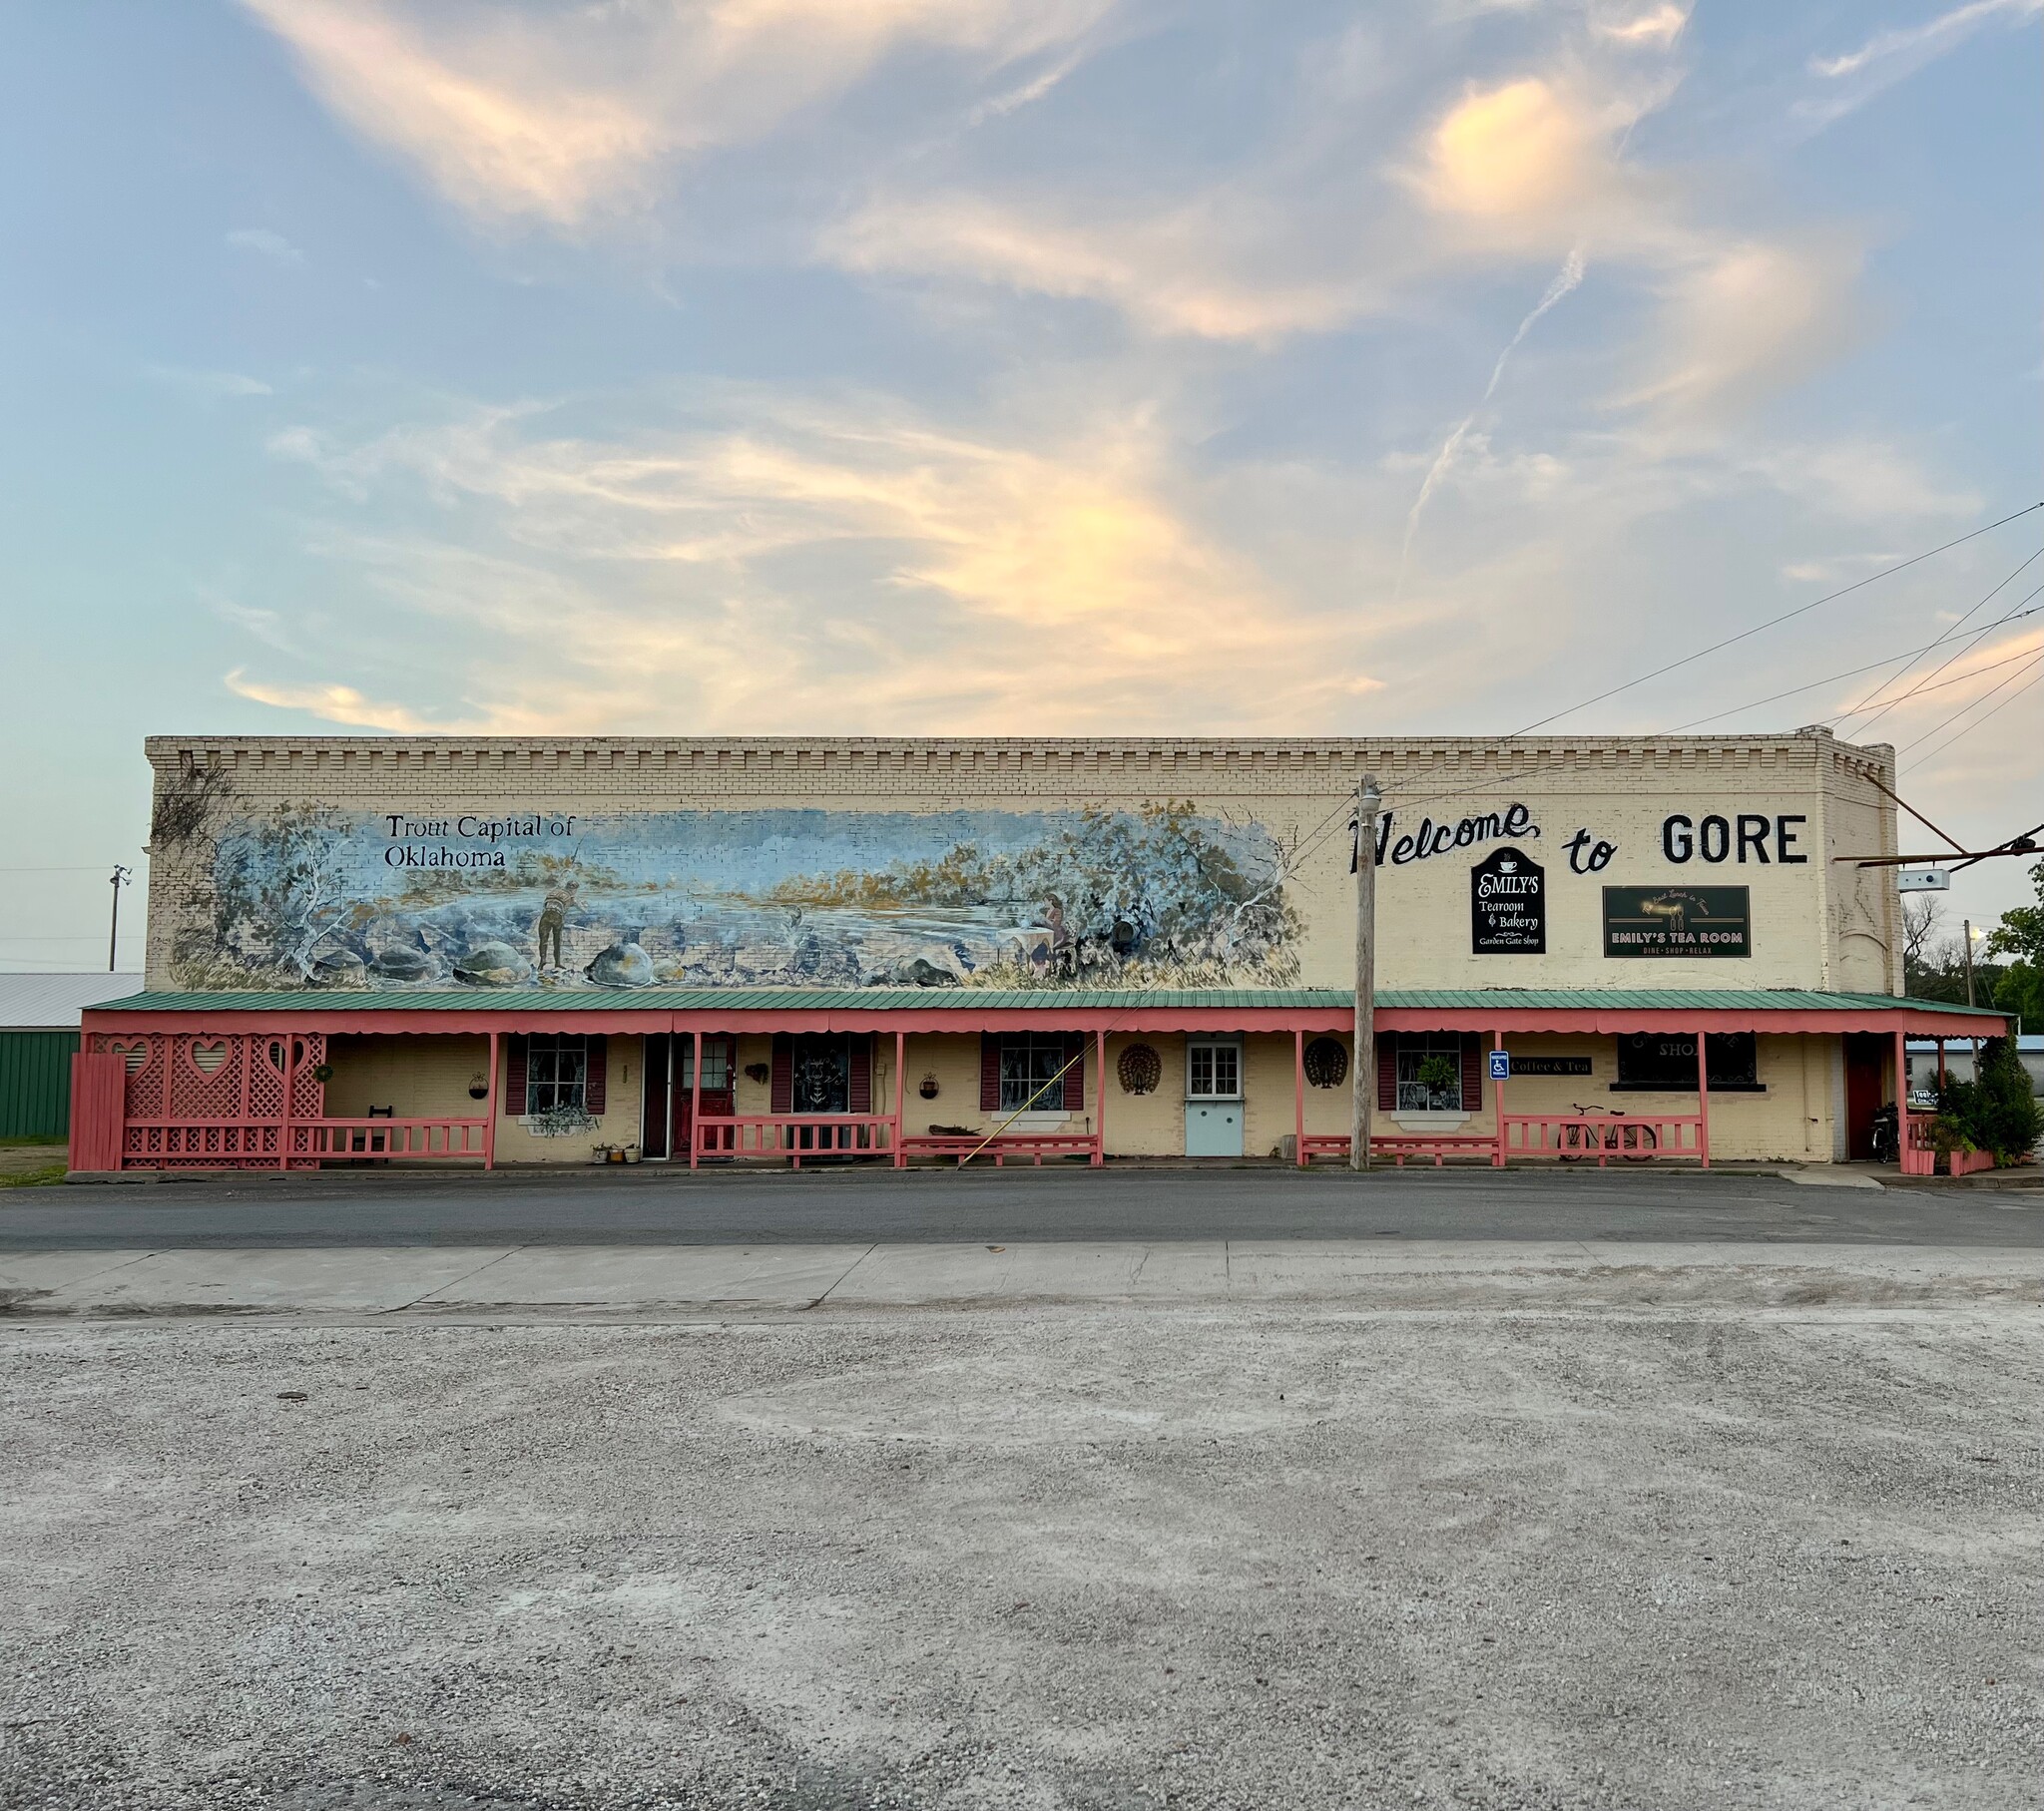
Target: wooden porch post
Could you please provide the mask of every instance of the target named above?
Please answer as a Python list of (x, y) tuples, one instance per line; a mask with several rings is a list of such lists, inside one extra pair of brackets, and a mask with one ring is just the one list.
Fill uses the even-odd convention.
[(1295, 1165), (1300, 1168), (1306, 1167), (1306, 1154), (1303, 1147), (1303, 1104), (1304, 1096), (1303, 1051), (1304, 1036), (1302, 1030), (1294, 1030), (1294, 1090)]
[(485, 1106), (487, 1119), (484, 1133), (485, 1170), (494, 1170), (496, 1125), (498, 1114), (499, 1062), (500, 1058), (500, 1033), (493, 1029), (489, 1034), (489, 1075)]
[(1107, 1123), (1108, 1081), (1106, 1059), (1105, 1028), (1096, 1029), (1096, 1055), (1099, 1072), (1099, 1110), (1096, 1136), (1096, 1145), (1092, 1160), (1093, 1166), (1104, 1166)]
[[(1503, 1168), (1506, 1164), (1507, 1143), (1505, 1122), (1505, 1083), (1501, 1080), (1493, 1082), (1493, 1098), (1496, 1127), (1496, 1145), (1493, 1160), (1493, 1167)], [(1495, 1031), (1493, 1035), (1493, 1051), (1500, 1051), (1504, 1048), (1502, 1031)]]
[(1698, 1073), (1700, 1116), (1700, 1145), (1701, 1167), (1710, 1168), (1710, 1129), (1707, 1063), (1707, 1033), (1700, 1029), (1698, 1037)]
[(905, 1062), (905, 1033), (898, 1029), (895, 1035), (893, 1136), (893, 1167), (900, 1168), (905, 1166), (905, 1151), (903, 1140)]
[[(279, 1149), (277, 1166), (280, 1172), (287, 1172), (289, 1165), (289, 1141), (296, 1068), (294, 1055), (297, 1038), (293, 1031), (286, 1029), (282, 1035), (283, 1081), (281, 1116), (278, 1128)], [(245, 1079), (252, 1073), (255, 1060), (261, 1054), (258, 1034), (244, 1039), (243, 1070)]]
[[(1905, 1174), (1910, 1172), (1909, 1115), (1907, 1102), (1906, 1031), (1898, 1028), (1894, 1034), (1897, 1154), (1898, 1168)], [(1935, 1151), (1932, 1151), (1930, 1173), (1935, 1173)]]
[(701, 1144), (700, 1117), (703, 1063), (703, 1034), (698, 1030), (691, 1033), (692, 1064), (690, 1133), (690, 1167), (692, 1171), (698, 1169)]

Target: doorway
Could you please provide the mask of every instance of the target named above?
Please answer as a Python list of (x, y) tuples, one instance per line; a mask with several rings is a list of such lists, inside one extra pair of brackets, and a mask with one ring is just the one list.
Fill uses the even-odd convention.
[(1235, 1040), (1195, 1040), (1187, 1045), (1186, 1155), (1198, 1157), (1242, 1157), (1244, 1150), (1243, 1046)]
[(1886, 1072), (1892, 1057), (1893, 1038), (1878, 1033), (1849, 1033), (1844, 1036), (1846, 1142), (1848, 1159), (1867, 1160), (1873, 1156), (1873, 1122), (1887, 1095)]
[[(693, 1132), (692, 1111), (695, 1039), (688, 1034), (651, 1034), (645, 1039), (641, 1150), (646, 1158), (687, 1160)], [(705, 1118), (730, 1116), (735, 1112), (734, 1075), (736, 1038), (714, 1035), (703, 1038), (704, 1066), (701, 1105)]]

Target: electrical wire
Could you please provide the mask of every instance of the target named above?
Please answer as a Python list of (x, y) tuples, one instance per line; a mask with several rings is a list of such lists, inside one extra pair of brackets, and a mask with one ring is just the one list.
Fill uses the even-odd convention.
[[(1954, 631), (1961, 626), (2019, 574), (2040, 556), (2044, 556), (2044, 548), (2040, 548), (2037, 553), (2034, 553), (1988, 594), (1953, 625)], [(2038, 590), (2033, 590), (2002, 618), (1974, 633), (1974, 638), (1976, 642), (2007, 622), (2015, 620), (2022, 605), (2038, 595)], [(1862, 735), (1889, 710), (1913, 692), (1904, 692), (1897, 697), (1889, 699), (1870, 715), (1867, 722), (1853, 733)], [(1849, 717), (1858, 715), (1868, 707), (1890, 681), (1883, 681), (1882, 685), (1877, 687), (1861, 702), (1832, 721), (1842, 721)], [(1959, 657), (1963, 650), (1955, 650), (1953, 654), (1927, 677), (1933, 679), (1951, 665), (1951, 662)], [(1902, 674), (1897, 674), (1896, 679), (1900, 678)], [(1936, 645), (1931, 643), (1925, 647)]]
[[(2044, 677), (2044, 672), (2039, 672), (1993, 708), (1943, 741), (1918, 760), (1926, 761), (1948, 748), (1959, 739), (1988, 720)], [(1898, 751), (1898, 756), (1939, 732), (2021, 677), (2026, 668), (2011, 675), (1999, 684), (1963, 706), (1933, 729)], [(2044, 649), (2038, 649), (2031, 657), (2027, 667), (2044, 666)]]
[(1929, 559), (2044, 507), (2043, 500), (1933, 549), (1886, 568), (1866, 578), (1777, 616), (1765, 622), (1543, 717), (1501, 739), (1510, 740), (1714, 654)]
[[(1498, 748), (1566, 716), (1728, 648), (1925, 561), (2044, 508), (2042, 500), (1927, 551), (1887, 567), (1859, 581), (1784, 613), (1754, 627), (1547, 715), (1505, 735), (1489, 739), (1481, 751)], [(1539, 769), (1527, 769), (1521, 772), (1490, 776), (1477, 784), (1430, 795), (1400, 797), (1397, 802), (1408, 807), (1465, 795), (1537, 775)], [(1336, 808), (1310, 830), (1293, 851), (1294, 861), (1317, 849), (1338, 822), (1352, 819), (1353, 797), (1347, 794)], [(2027, 559), (2015, 572), (2019, 572), (2030, 563)], [(1994, 625), (1979, 633), (1990, 633)], [(1990, 598), (2003, 587), (1998, 585)], [(1387, 789), (1386, 800), (1393, 795)]]
[[(1666, 732), (1673, 734), (1805, 691), (1819, 688), (1842, 679), (1872, 671), (1889, 664), (1889, 660), (1883, 660), (1800, 686), (1794, 687), (1681, 724)], [(2026, 649), (2017, 654), (1941, 680), (1927, 679), (1907, 692), (1899, 695), (1897, 701), (1931, 690), (1944, 688), (2026, 658), (2034, 651)], [(1848, 712), (1819, 720), (1835, 724)], [(2023, 618), (2040, 612), (2033, 611), (2022, 613)]]

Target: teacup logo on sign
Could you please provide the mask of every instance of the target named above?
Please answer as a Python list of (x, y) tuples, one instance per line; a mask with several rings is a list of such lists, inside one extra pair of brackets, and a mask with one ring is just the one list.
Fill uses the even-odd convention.
[(1515, 801), (1502, 812), (1489, 812), (1437, 824), (1428, 816), (1422, 817), (1416, 831), (1395, 836), (1396, 812), (1385, 810), (1379, 821), (1375, 849), (1376, 864), (1399, 866), (1502, 838), (1539, 837), (1542, 831), (1533, 823), (1529, 806)]

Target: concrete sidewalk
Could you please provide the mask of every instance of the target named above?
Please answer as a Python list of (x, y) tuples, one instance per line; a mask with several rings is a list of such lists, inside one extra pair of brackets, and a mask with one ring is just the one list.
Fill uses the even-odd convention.
[(1508, 1241), (1184, 1241), (1180, 1242), (861, 1243), (660, 1246), (514, 1245), (57, 1251), (0, 1256), (0, 1312), (20, 1316), (139, 1317), (205, 1314), (418, 1318), (512, 1315), (642, 1317), (1060, 1304), (1231, 1304), (1319, 1302), (1393, 1308), (1684, 1306), (1900, 1306), (2044, 1304), (2044, 1251), (2032, 1248), (1752, 1242)]

